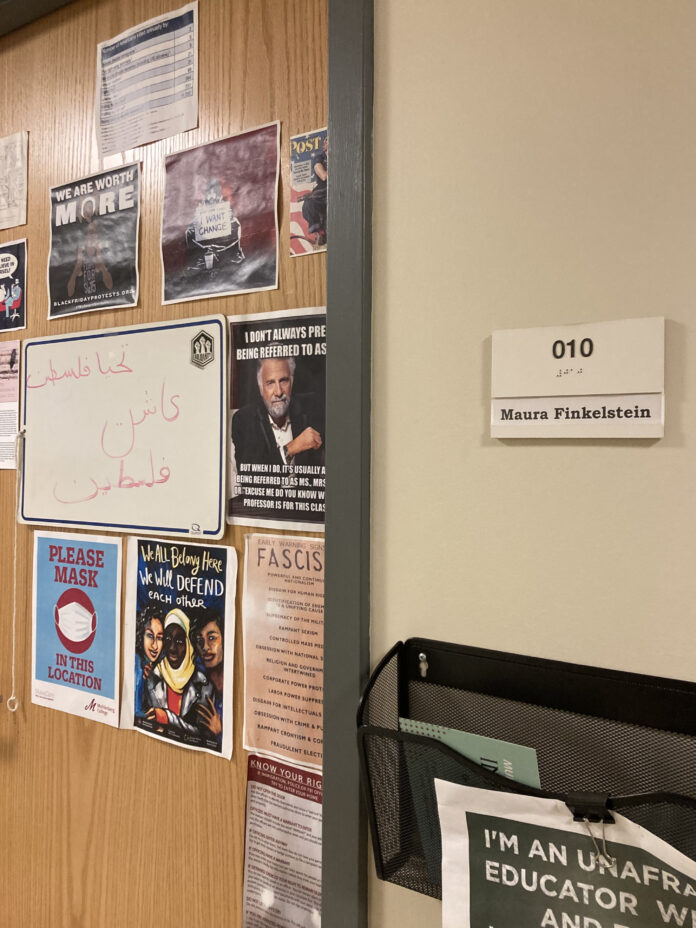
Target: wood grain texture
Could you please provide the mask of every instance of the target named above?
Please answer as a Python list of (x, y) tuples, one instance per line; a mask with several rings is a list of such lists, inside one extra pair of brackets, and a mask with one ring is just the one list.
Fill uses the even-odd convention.
[[(181, 6), (174, 0), (80, 0), (0, 40), (0, 136), (29, 129), (29, 189), (27, 226), (0, 233), (0, 242), (26, 236), (28, 243), (28, 324), (26, 332), (0, 335), (1, 340), (208, 314), (259, 312), (325, 304), (325, 254), (289, 259), (289, 135), (327, 124), (327, 0), (199, 0), (199, 129), (126, 153), (126, 160), (141, 160), (140, 300), (137, 309), (97, 312), (47, 321), (46, 268), (49, 244), (49, 187), (99, 171), (93, 121), (97, 43), (147, 19)], [(240, 562), (235, 663), (235, 752), (230, 763), (30, 704), (32, 528), (18, 526), (17, 689), (21, 708), (13, 715), (0, 703), (0, 928), (104, 928), (147, 925), (238, 926), (241, 922), (246, 755), (242, 748), (241, 582), (246, 528), (229, 528), (223, 542), (236, 546)], [(162, 306), (159, 240), (165, 154), (275, 120), (281, 120), (280, 251), (278, 291)], [(10, 691), (14, 471), (0, 471), (0, 690), (6, 699)]]

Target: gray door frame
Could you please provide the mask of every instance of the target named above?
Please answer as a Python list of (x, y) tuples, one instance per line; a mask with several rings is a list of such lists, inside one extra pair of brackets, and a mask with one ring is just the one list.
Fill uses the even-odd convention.
[(324, 700), (324, 750), (322, 928), (364, 928), (367, 924), (366, 818), (360, 791), (356, 728), (357, 705), (369, 668), (370, 467), (371, 331), (373, 0), (329, 0), (329, 173), (327, 279), (327, 473)]

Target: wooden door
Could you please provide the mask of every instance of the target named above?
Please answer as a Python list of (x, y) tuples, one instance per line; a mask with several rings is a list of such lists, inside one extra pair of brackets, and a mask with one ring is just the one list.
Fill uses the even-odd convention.
[[(147, 19), (184, 5), (170, 0), (81, 0), (0, 39), (0, 135), (29, 130), (29, 191), (27, 227), (0, 233), (0, 242), (26, 236), (28, 243), (28, 294), (27, 337), (219, 312), (231, 314), (321, 305), (326, 302), (325, 255), (289, 259), (289, 136), (327, 124), (327, 0), (199, 0), (199, 128), (132, 152), (142, 163), (139, 306), (133, 310), (105, 311), (47, 321), (46, 268), (49, 244), (49, 187), (100, 169), (93, 130), (97, 43)], [(17, 686), (20, 708), (13, 715), (0, 703), (0, 927), (5, 928), (101, 928), (148, 925), (237, 926), (241, 921), (246, 755), (242, 748), (241, 580), (235, 648), (235, 747), (231, 763), (30, 704), (32, 528), (17, 526)], [(162, 307), (159, 242), (165, 154), (275, 120), (281, 120), (280, 253), (279, 290)], [(0, 688), (5, 700), (10, 692), (15, 472), (0, 470)], [(234, 527), (221, 542), (236, 546), (242, 575), (245, 528)]]

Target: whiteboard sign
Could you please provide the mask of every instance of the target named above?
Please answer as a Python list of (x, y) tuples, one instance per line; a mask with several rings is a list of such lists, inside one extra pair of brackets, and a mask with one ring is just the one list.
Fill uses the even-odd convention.
[(652, 317), (609, 322), (498, 331), (493, 333), (492, 368), (491, 436), (499, 438), (592, 437), (662, 437), (664, 433), (664, 318)]
[(227, 418), (227, 392), (226, 319), (220, 315), (193, 319), (26, 340), (23, 344), (22, 425), (26, 431), (19, 515), (21, 522), (66, 527), (88, 527), (129, 532), (219, 538), (223, 535)]

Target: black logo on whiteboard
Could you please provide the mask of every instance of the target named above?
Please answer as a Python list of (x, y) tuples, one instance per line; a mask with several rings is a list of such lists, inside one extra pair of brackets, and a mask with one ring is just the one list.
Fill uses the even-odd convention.
[(196, 366), (202, 369), (207, 365), (214, 360), (214, 341), (211, 335), (204, 331), (200, 331), (192, 340), (191, 345), (191, 362)]

